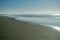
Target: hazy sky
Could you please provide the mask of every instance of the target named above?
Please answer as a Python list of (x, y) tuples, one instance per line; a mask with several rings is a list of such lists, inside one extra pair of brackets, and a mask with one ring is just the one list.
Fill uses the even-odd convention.
[(60, 13), (60, 0), (0, 0), (0, 14), (49, 14), (56, 13)]

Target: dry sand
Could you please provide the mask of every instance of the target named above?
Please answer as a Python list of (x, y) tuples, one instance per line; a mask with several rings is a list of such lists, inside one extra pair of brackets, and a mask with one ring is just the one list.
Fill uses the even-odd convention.
[(15, 20), (8, 17), (4, 17), (0, 16), (0, 40), (60, 40), (60, 31), (54, 29), (50, 27), (46, 26), (39, 25), (26, 22), (18, 21)]

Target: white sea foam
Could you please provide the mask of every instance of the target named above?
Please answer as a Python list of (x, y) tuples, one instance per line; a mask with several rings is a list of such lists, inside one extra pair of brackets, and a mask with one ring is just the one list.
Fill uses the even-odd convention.
[(48, 25), (44, 25), (47, 26), (54, 28), (55, 30), (60, 31), (60, 27)]

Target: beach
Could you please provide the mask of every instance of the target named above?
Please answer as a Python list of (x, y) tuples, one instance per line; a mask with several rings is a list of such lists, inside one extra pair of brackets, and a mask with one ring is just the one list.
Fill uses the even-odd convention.
[(60, 31), (57, 30), (51, 27), (46, 26), (42, 25), (34, 24), (30, 23), (30, 22), (18, 21), (13, 18), (6, 17), (4, 16), (0, 16), (0, 36), (1, 34), (0, 39), (3, 40), (60, 40)]

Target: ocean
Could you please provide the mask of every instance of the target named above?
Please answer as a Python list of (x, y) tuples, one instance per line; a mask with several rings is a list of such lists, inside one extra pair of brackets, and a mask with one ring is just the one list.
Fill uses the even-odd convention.
[(31, 22), (39, 24), (49, 25), (56, 26), (60, 26), (60, 18), (42, 18), (30, 17), (17, 17), (14, 19), (19, 20), (29, 22)]
[(54, 17), (48, 18), (49, 17), (45, 18), (46, 17), (42, 18), (32, 17), (17, 17), (14, 19), (19, 20), (29, 22), (30, 22), (42, 25), (46, 26), (51, 27), (59, 31), (60, 31), (60, 18), (58, 17), (52, 18)]
[(58, 17), (26, 17), (14, 16), (8, 16), (15, 19), (16, 20), (28, 22), (34, 23), (47, 26), (55, 28), (55, 29), (60, 30), (60, 18)]

